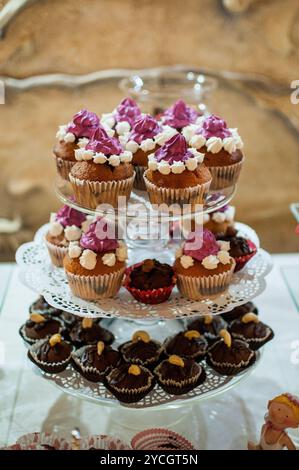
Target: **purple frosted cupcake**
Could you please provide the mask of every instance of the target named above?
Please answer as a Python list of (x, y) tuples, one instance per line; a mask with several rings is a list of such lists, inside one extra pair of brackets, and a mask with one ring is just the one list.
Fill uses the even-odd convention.
[(106, 113), (102, 114), (101, 118), (101, 122), (104, 126), (114, 130), (118, 136), (122, 136), (129, 133), (131, 131), (134, 124), (141, 116), (141, 111), (139, 107), (135, 101), (131, 98), (124, 98), (120, 103), (115, 109), (112, 113)]
[(197, 124), (195, 123), (200, 122), (199, 117), (200, 119), (201, 114), (193, 108), (189, 106), (181, 99), (178, 100), (160, 116), (161, 124), (169, 126), (180, 132), (184, 128), (192, 124)]

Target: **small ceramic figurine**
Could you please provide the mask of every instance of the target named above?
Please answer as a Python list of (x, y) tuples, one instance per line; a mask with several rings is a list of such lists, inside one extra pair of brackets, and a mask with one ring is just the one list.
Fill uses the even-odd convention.
[(296, 450), (296, 447), (284, 429), (291, 428), (295, 428), (299, 427), (299, 398), (287, 393), (285, 393), (276, 397), (268, 402), (268, 412), (265, 417), (265, 423), (262, 428), (259, 445), (248, 441), (248, 450), (281, 450), (285, 448), (289, 450)]

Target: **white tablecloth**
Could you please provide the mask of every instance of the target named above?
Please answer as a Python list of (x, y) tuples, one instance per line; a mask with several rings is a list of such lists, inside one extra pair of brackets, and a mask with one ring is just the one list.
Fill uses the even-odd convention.
[(12, 443), (23, 434), (35, 431), (54, 431), (67, 435), (77, 425), (83, 434), (96, 433), (114, 434), (128, 442), (137, 431), (147, 428), (163, 426), (179, 432), (192, 441), (197, 449), (244, 449), (248, 438), (257, 440), (266, 410), (267, 401), (276, 395), (286, 391), (299, 395), (299, 313), (281, 273), (281, 267), (299, 265), (299, 255), (274, 255), (274, 269), (268, 277), (268, 286), (265, 292), (257, 298), (256, 302), (263, 320), (272, 326), (275, 332), (275, 338), (265, 349), (261, 362), (250, 377), (233, 389), (216, 398), (175, 409), (151, 410), (128, 410), (121, 407), (108, 408), (74, 398), (63, 393), (43, 379), (35, 375), (27, 360), (24, 346), (18, 334), (18, 328), (28, 315), (28, 306), (37, 296), (18, 282), (18, 268), (14, 265), (4, 264), (0, 265), (0, 421), (0, 446)]

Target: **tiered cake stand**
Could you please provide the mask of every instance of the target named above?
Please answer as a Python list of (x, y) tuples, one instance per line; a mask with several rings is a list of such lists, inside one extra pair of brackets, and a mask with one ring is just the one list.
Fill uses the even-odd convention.
[[(138, 302), (122, 287), (116, 298), (93, 302), (85, 301), (74, 296), (70, 290), (63, 269), (54, 267), (51, 263), (44, 240), (44, 236), (48, 228), (47, 224), (41, 227), (36, 234), (34, 240), (21, 246), (17, 252), (16, 259), (20, 268), (20, 279), (26, 286), (45, 297), (48, 303), (57, 308), (82, 317), (104, 317), (103, 324), (115, 334), (116, 345), (130, 339), (132, 332), (141, 329), (147, 330), (153, 338), (160, 340), (183, 329), (187, 318), (208, 314), (217, 315), (228, 311), (260, 295), (266, 287), (266, 276), (272, 268), (270, 255), (259, 246), (259, 240), (255, 232), (245, 224), (236, 223), (236, 227), (243, 236), (252, 240), (258, 247), (258, 252), (242, 270), (234, 274), (232, 283), (226, 293), (214, 298), (201, 301), (194, 301), (183, 298), (175, 288), (168, 302), (157, 305), (146, 305)], [(37, 370), (40, 375), (50, 382), (54, 383), (66, 393), (107, 406), (124, 406), (133, 408), (160, 407), (177, 407), (193, 401), (207, 399), (226, 391), (247, 377), (253, 368), (233, 377), (221, 376), (203, 362), (206, 371), (207, 379), (204, 383), (185, 395), (179, 397), (168, 395), (158, 385), (142, 400), (133, 404), (122, 404), (106, 390), (104, 386), (87, 381), (69, 365), (64, 372), (57, 374), (50, 374)], [(163, 239), (147, 240), (140, 236), (127, 240), (129, 248), (129, 265), (150, 257), (155, 257), (162, 261), (172, 264), (177, 243), (169, 238), (169, 229)], [(124, 212), (120, 209), (114, 214), (105, 213), (106, 218), (114, 215), (118, 223), (128, 230), (131, 223), (131, 233), (136, 232), (136, 224), (146, 221), (148, 214), (152, 209), (144, 192), (134, 192)], [(104, 215), (100, 211), (80, 206), (73, 201), (71, 188), (68, 183), (56, 181), (55, 186), (56, 193), (62, 202), (92, 216)], [(235, 186), (219, 193), (209, 195), (206, 202), (198, 216), (219, 209), (230, 201), (234, 194)], [(156, 222), (159, 229), (164, 222), (168, 227), (170, 222), (176, 222), (179, 218), (174, 214)], [(143, 207), (136, 217), (133, 209), (134, 203)], [(259, 353), (256, 365), (260, 358)]]

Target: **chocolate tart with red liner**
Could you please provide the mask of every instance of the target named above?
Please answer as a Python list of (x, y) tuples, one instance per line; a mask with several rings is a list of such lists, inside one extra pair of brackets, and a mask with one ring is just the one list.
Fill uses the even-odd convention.
[(155, 382), (155, 377), (150, 371), (150, 370), (142, 366), (138, 366), (137, 364), (130, 364), (123, 364), (117, 368), (113, 369), (106, 378), (105, 384), (108, 390), (121, 402), (128, 403), (132, 403), (140, 401), (143, 398), (154, 388)]
[(154, 259), (147, 259), (142, 262), (138, 263), (127, 268), (124, 286), (137, 301), (147, 304), (158, 304), (167, 300), (170, 296), (176, 282), (176, 278), (173, 269), (170, 265), (163, 263), (163, 264)]
[(51, 316), (32, 313), (27, 321), (23, 324), (19, 330), (20, 335), (27, 344), (33, 344), (40, 340), (47, 338), (52, 335), (58, 333), (62, 333), (63, 329), (62, 323), (57, 319), (52, 318)]
[(119, 346), (119, 350), (123, 357), (126, 362), (132, 363), (150, 368), (155, 366), (158, 362), (163, 350), (161, 343), (155, 340), (151, 339), (149, 335), (144, 331), (137, 331), (132, 335), (132, 340), (125, 343)]
[(227, 324), (225, 320), (219, 316), (205, 315), (193, 320), (189, 322), (188, 326), (188, 330), (197, 330), (200, 334), (204, 336), (210, 345), (219, 339), (219, 334), (221, 330), (226, 328)]
[(29, 314), (34, 313), (44, 315), (46, 314), (53, 317), (58, 317), (60, 316), (62, 311), (58, 309), (53, 307), (49, 304), (48, 303), (43, 296), (40, 296), (37, 300), (30, 305), (29, 310)]
[(185, 394), (192, 390), (204, 382), (206, 378), (206, 374), (203, 367), (194, 360), (192, 359), (184, 359), (176, 355), (172, 355), (163, 361), (155, 368), (154, 373), (161, 388), (171, 395), (180, 395)]
[(257, 307), (252, 303), (254, 302), (247, 302), (247, 303), (240, 305), (236, 307), (230, 311), (222, 314), (221, 315), (222, 318), (229, 323), (233, 321), (234, 320), (238, 319), (247, 313), (252, 312), (258, 315), (258, 311)]
[(251, 350), (247, 342), (238, 339), (234, 339), (227, 330), (222, 330), (221, 334), (222, 338), (211, 347), (207, 354), (206, 361), (213, 369), (221, 375), (225, 375), (229, 376), (236, 375), (254, 364), (256, 360), (256, 356), (255, 352)]
[(84, 377), (88, 380), (94, 382), (101, 382), (112, 370), (120, 365), (122, 361), (121, 354), (110, 346), (106, 346), (101, 340), (97, 344), (84, 346), (78, 350), (72, 352), (72, 363), (75, 369)]
[(240, 339), (247, 342), (250, 348), (255, 351), (262, 347), (262, 346), (274, 338), (274, 333), (270, 327), (259, 320), (258, 316), (251, 312), (249, 312), (240, 318), (233, 321), (230, 326), (230, 332), (233, 338)]
[[(257, 248), (255, 244), (250, 240), (243, 237), (229, 234), (221, 237), (221, 241), (226, 241), (230, 242), (230, 247), (229, 252), (230, 256), (234, 258), (236, 264), (234, 272), (240, 271), (257, 252)], [(232, 234), (236, 231), (232, 230)], [(218, 239), (219, 241), (219, 237), (215, 237)]]
[(201, 335), (198, 331), (194, 330), (189, 330), (187, 331), (181, 332), (172, 337), (165, 340), (164, 347), (164, 352), (169, 356), (176, 355), (184, 359), (193, 359), (198, 362), (202, 360), (205, 356), (208, 348), (208, 343), (204, 336)]
[(66, 369), (71, 359), (71, 355), (73, 348), (71, 344), (63, 340), (60, 334), (55, 334), (49, 338), (39, 341), (30, 347), (28, 351), (28, 357), (33, 363), (46, 372), (51, 373), (57, 373), (61, 372)]
[(90, 318), (83, 318), (83, 320), (76, 322), (73, 326), (69, 331), (69, 338), (73, 345), (77, 348), (87, 345), (95, 344), (99, 341), (103, 341), (106, 345), (110, 345), (114, 340), (114, 335), (108, 330), (103, 328), (99, 325), (97, 321)]

